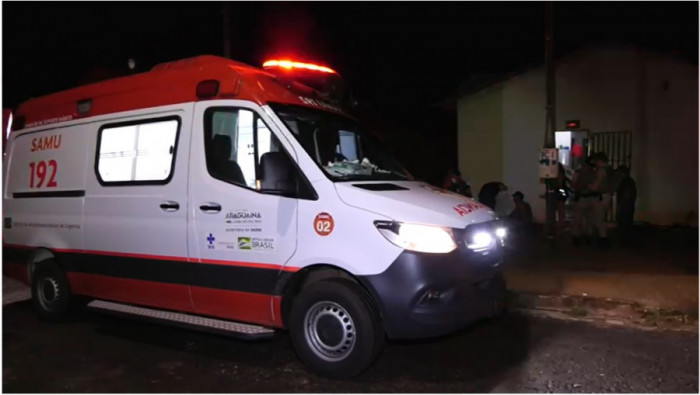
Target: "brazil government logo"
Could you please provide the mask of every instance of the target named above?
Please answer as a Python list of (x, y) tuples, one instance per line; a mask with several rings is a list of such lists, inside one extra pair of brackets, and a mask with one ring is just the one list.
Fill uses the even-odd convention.
[(238, 248), (242, 250), (248, 250), (252, 249), (252, 245), (251, 238), (249, 237), (238, 237)]

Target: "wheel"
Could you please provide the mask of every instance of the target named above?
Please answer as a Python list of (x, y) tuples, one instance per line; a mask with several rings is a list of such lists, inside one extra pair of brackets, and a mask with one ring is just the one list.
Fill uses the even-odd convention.
[(313, 372), (333, 378), (347, 378), (356, 376), (372, 364), (383, 346), (384, 334), (379, 315), (366, 293), (354, 282), (344, 279), (332, 279), (314, 283), (303, 289), (293, 302), (289, 317), (289, 330), (293, 346), (299, 358)]
[(39, 263), (32, 276), (32, 299), (34, 307), (40, 317), (45, 320), (55, 322), (65, 320), (76, 305), (76, 298), (72, 295), (69, 283), (67, 278), (59, 266), (51, 259)]

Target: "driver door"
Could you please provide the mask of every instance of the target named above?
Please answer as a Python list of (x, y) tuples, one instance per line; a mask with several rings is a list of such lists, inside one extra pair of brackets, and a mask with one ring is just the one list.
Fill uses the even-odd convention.
[(231, 101), (218, 103), (211, 101), (197, 104), (195, 110), (189, 195), (191, 202), (189, 236), (196, 285), (191, 288), (194, 310), (200, 314), (221, 317), (239, 321), (266, 324), (273, 323), (272, 307), (274, 288), (279, 274), (296, 250), (297, 228), (297, 199), (267, 194), (260, 192), (260, 158), (266, 152), (283, 150), (281, 143), (258, 110), (245, 102), (233, 106)]

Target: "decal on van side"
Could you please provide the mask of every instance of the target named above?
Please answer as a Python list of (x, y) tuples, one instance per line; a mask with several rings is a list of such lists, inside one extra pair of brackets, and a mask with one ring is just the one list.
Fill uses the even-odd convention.
[(59, 133), (58, 135), (46, 136), (45, 137), (33, 138), (31, 142), (31, 147), (30, 152), (46, 150), (56, 149), (60, 148), (62, 137)]
[(238, 247), (240, 250), (263, 251), (272, 252), (275, 248), (274, 238), (266, 238), (245, 236), (237, 237), (238, 243)]
[(262, 216), (260, 212), (255, 211), (241, 210), (236, 210), (238, 211), (226, 213), (225, 220), (226, 224), (261, 223), (262, 221)]
[(465, 203), (462, 203), (452, 208), (461, 216), (467, 215), (477, 209), (486, 207), (484, 205), (476, 202), (469, 202)]
[(323, 236), (327, 236), (331, 234), (334, 228), (334, 222), (332, 217), (329, 213), (323, 212), (317, 215), (314, 220), (314, 229), (318, 235)]
[(45, 223), (31, 222), (15, 221), (13, 225), (17, 228), (29, 228), (50, 229), (81, 230), (81, 224), (59, 223)]
[(47, 119), (29, 123), (25, 125), (25, 128), (31, 128), (36, 126), (40, 126), (49, 124), (72, 120), (73, 116), (69, 115), (68, 116), (64, 116), (60, 117)]
[(238, 237), (238, 245), (239, 249), (244, 250), (250, 250), (252, 247), (251, 238), (249, 237)]

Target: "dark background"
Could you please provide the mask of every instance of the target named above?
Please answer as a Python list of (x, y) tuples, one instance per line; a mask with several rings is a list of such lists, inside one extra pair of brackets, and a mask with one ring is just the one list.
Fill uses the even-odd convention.
[[(310, 3), (232, 2), (228, 5), (231, 27), (231, 52), (234, 59), (259, 67), (267, 57), (286, 55), (326, 64), (339, 71), (361, 104), (359, 114), (382, 138), (416, 176), (437, 183), (448, 168), (456, 165), (456, 116), (452, 100), (462, 83), (488, 75), (499, 75), (542, 64), (544, 56), (545, 2), (483, 2), (417, 3), (413, 2), (363, 3), (314, 2)], [(223, 2), (156, 2), (152, 3), (64, 2), (3, 2), (3, 107), (14, 107), (26, 99), (73, 87), (78, 84), (128, 73), (127, 60), (136, 59), (136, 71), (146, 71), (157, 63), (203, 54), (223, 55)], [(698, 64), (698, 2), (554, 2), (556, 56), (560, 57), (586, 46), (601, 43), (624, 43), (651, 50), (669, 51)]]

